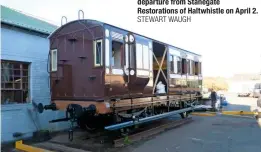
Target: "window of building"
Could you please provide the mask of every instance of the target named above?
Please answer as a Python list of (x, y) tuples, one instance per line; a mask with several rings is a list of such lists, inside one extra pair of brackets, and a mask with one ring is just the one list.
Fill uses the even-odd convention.
[(122, 67), (123, 61), (123, 45), (124, 47), (123, 43), (116, 41), (112, 41), (112, 61), (111, 59), (112, 63), (112, 67), (115, 68), (120, 69)]
[(57, 49), (53, 49), (55, 50), (51, 50), (51, 71), (53, 72), (57, 71)]
[(3, 104), (24, 103), (29, 102), (29, 63), (16, 62), (10, 61), (6, 61), (2, 60), (1, 63), (1, 104)]
[(102, 40), (97, 40), (95, 41), (94, 42), (94, 59), (95, 61), (94, 60), (95, 66), (102, 66)]

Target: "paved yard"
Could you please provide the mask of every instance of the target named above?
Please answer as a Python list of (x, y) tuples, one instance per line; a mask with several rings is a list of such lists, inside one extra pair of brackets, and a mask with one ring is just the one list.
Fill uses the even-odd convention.
[(167, 132), (163, 133), (148, 141), (142, 144), (137, 147), (129, 147), (129, 151), (138, 152), (142, 152), (146, 151), (153, 152), (217, 152), (254, 152), (261, 151), (261, 146), (260, 142), (261, 138), (261, 130), (254, 119), (242, 118), (234, 118), (222, 116), (212, 117), (199, 117), (193, 116), (194, 122), (176, 129), (171, 130)]
[[(205, 117), (201, 117), (193, 116), (194, 122), (176, 129), (171, 130), (167, 132), (161, 134), (150, 140), (145, 141), (141, 144), (128, 147), (128, 151), (139, 152), (149, 151), (150, 152), (217, 152), (254, 152), (261, 151), (261, 130), (256, 120), (248, 118), (237, 118), (225, 116)], [(229, 110), (239, 110), (252, 111), (256, 109), (256, 100), (258, 99), (253, 98), (237, 97), (236, 94), (226, 94), (227, 99), (230, 104), (224, 109)]]

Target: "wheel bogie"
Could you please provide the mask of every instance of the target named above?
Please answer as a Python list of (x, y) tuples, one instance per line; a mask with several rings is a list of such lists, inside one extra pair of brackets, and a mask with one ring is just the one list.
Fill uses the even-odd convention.
[[(188, 106), (194, 101), (180, 101), (178, 102), (169, 102), (168, 104), (148, 105), (142, 107), (125, 110), (119, 111), (114, 111), (108, 114), (103, 114), (91, 115), (88, 113), (83, 113), (78, 119), (78, 126), (85, 130), (93, 132), (97, 130), (101, 130), (102, 129), (106, 126), (111, 125), (122, 123), (130, 121), (139, 121), (139, 118), (140, 119), (157, 115), (159, 115), (173, 111), (182, 109), (186, 108), (190, 107)], [(180, 115), (182, 119), (187, 118), (190, 112), (191, 111), (186, 111), (179, 114)], [(130, 128), (125, 128), (125, 129), (130, 130), (135, 129), (135, 127), (128, 127)], [(129, 131), (127, 131), (123, 129), (122, 133), (123, 132), (125, 133)]]

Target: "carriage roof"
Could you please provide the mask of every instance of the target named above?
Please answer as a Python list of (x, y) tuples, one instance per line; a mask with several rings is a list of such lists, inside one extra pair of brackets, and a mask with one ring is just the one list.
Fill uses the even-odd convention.
[(69, 25), (70, 24), (81, 21), (82, 22), (86, 22), (94, 24), (101, 25), (103, 28), (104, 26), (105, 25), (118, 29), (125, 31), (130, 32), (137, 35), (151, 40), (162, 44), (169, 45), (167, 46), (172, 47), (185, 52), (188, 53), (190, 53), (194, 55), (201, 56), (201, 55), (184, 49), (177, 47), (161, 41), (157, 40), (154, 39), (137, 33), (135, 32), (130, 31), (126, 29), (121, 28), (107, 23), (95, 20), (89, 19), (82, 19), (78, 20), (75, 20), (67, 23), (61, 26), (48, 36), (49, 40), (57, 31), (61, 30), (64, 27)]

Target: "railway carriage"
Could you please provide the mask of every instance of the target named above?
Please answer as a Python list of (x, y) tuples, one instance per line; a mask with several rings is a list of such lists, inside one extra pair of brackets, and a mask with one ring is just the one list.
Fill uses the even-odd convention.
[(50, 44), (49, 60), (47, 69), (50, 74), (50, 81), (51, 101), (50, 105), (38, 105), (41, 113), (44, 110), (62, 110), (66, 111), (66, 118), (54, 120), (50, 122), (66, 121), (70, 120), (77, 121), (79, 126), (92, 130), (100, 127), (104, 127), (109, 130), (114, 130), (133, 125), (129, 122), (139, 121), (140, 123), (154, 120), (165, 117), (174, 112), (180, 114), (184, 117), (186, 112), (191, 109), (185, 109), (191, 106), (187, 103), (193, 102), (201, 97), (201, 87), (202, 83), (201, 66), (201, 56), (197, 54), (179, 48), (141, 35), (112, 25), (93, 20), (85, 19), (79, 19), (63, 25), (49, 36)]

